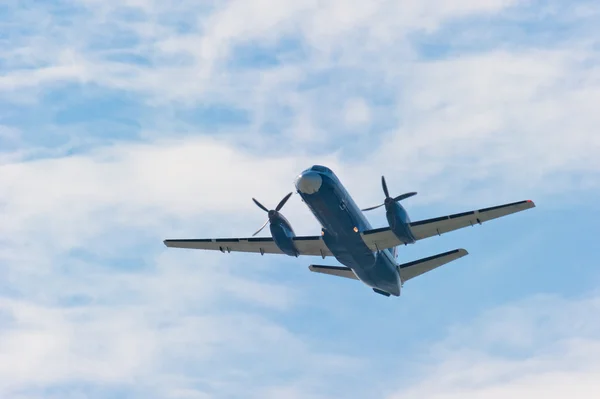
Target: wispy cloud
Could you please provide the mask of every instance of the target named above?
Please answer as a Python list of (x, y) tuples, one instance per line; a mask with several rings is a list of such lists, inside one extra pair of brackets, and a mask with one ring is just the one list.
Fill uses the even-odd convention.
[(579, 398), (593, 398), (600, 387), (597, 377), (600, 372), (600, 325), (595, 319), (585, 316), (598, 311), (600, 302), (597, 296), (573, 299), (542, 296), (536, 297), (488, 311), (478, 319), (456, 327), (446, 339), (433, 346), (428, 367), (423, 368), (422, 382), (417, 382), (389, 397), (416, 398), (496, 398), (509, 397), (522, 398), (541, 395), (551, 398), (558, 398), (567, 395)]
[[(138, 124), (133, 131), (129, 124), (106, 125), (104, 136), (114, 140), (115, 134), (151, 137), (167, 134), (196, 134), (200, 125), (202, 134), (219, 133), (227, 142), (257, 153), (275, 155), (277, 148), (324, 157), (335, 152), (350, 172), (356, 166), (371, 175), (387, 169), (391, 179), (402, 174), (406, 186), (445, 184), (449, 179), (441, 173), (449, 167), (461, 178), (447, 182), (456, 192), (492, 178), (509, 182), (518, 177), (521, 188), (537, 186), (544, 192), (571, 189), (558, 174), (564, 171), (596, 176), (598, 143), (592, 132), (598, 121), (592, 105), (598, 102), (597, 55), (591, 36), (571, 34), (542, 46), (519, 44), (523, 35), (545, 34), (543, 23), (528, 33), (486, 39), (476, 52), (462, 50), (470, 38), (437, 37), (447, 23), (478, 36), (486, 26), (467, 27), (481, 17), (494, 22), (492, 32), (503, 31), (503, 22), (518, 20), (521, 5), (509, 1), (462, 2), (447, 6), (411, 2), (396, 6), (384, 1), (349, 8), (336, 1), (322, 7), (313, 2), (271, 3), (250, 6), (243, 2), (191, 6), (185, 3), (171, 11), (156, 3), (141, 1), (125, 5), (111, 2), (81, 2), (71, 10), (79, 15), (69, 24), (62, 24), (61, 4), (30, 11), (14, 7), (14, 15), (42, 15), (55, 36), (34, 28), (36, 39), (14, 26), (18, 39), (5, 54), (4, 92), (21, 96), (51, 90), (61, 84), (84, 84), (88, 92), (99, 87), (120, 93), (136, 93), (142, 108), (135, 115)], [(592, 27), (587, 14), (596, 12), (583, 4), (578, 10), (546, 9), (545, 20)], [(102, 140), (102, 135), (87, 136), (72, 131), (92, 128), (66, 120), (59, 128), (78, 138), (63, 149), (86, 147), (81, 141)], [(435, 42), (455, 50), (427, 58), (412, 43), (430, 35)], [(74, 102), (62, 99), (53, 114), (74, 106)], [(251, 54), (256, 58), (240, 63), (241, 54)], [(117, 118), (115, 111), (107, 110), (106, 118)], [(218, 117), (221, 125), (206, 124)], [(23, 116), (8, 118), (18, 124)], [(347, 162), (359, 155), (359, 162)], [(54, 147), (58, 141), (47, 139)]]

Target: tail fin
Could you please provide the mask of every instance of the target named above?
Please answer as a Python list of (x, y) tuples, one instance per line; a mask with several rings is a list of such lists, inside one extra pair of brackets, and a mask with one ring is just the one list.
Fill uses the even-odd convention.
[(434, 269), (447, 263), (467, 255), (469, 253), (464, 249), (455, 249), (457, 250), (450, 251), (404, 264), (398, 265), (398, 269), (402, 282), (404, 282)]

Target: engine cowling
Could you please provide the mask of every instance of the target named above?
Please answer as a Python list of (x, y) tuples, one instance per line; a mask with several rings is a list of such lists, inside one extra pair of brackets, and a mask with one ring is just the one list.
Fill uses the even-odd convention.
[(299, 253), (294, 243), (295, 234), (289, 222), (280, 212), (282, 208), (294, 192), (290, 192), (283, 198), (275, 208), (270, 210), (253, 197), (252, 199), (257, 206), (268, 213), (268, 219), (259, 230), (255, 232), (253, 236), (257, 235), (269, 223), (272, 238), (279, 249), (286, 255), (298, 257)]
[(404, 207), (397, 202), (393, 202), (388, 206), (386, 206), (386, 216), (390, 229), (399, 240), (406, 244), (411, 244), (415, 242), (415, 239), (410, 228), (410, 219)]
[(299, 253), (293, 240), (296, 236), (290, 224), (284, 216), (279, 214), (271, 220), (270, 229), (273, 240), (280, 250), (287, 255), (291, 256), (298, 257)]

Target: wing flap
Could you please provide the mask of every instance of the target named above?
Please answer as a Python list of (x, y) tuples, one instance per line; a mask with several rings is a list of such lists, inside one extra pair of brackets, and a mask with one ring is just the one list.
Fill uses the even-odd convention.
[(335, 266), (314, 265), (310, 265), (309, 270), (313, 272), (332, 275), (334, 276), (348, 278), (358, 280), (358, 279), (351, 269), (347, 267)]
[(445, 264), (458, 259), (469, 254), (465, 249), (457, 249), (452, 251), (451, 251), (403, 264), (399, 265), (398, 268), (402, 282), (406, 281), (430, 271)]

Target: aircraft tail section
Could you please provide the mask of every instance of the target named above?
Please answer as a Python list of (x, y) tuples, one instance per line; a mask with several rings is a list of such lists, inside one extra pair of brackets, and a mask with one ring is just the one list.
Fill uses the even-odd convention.
[(468, 252), (464, 249), (458, 249), (443, 253), (425, 258), (407, 263), (398, 265), (398, 269), (402, 282), (404, 282), (432, 270), (445, 264), (460, 258), (468, 254)]

